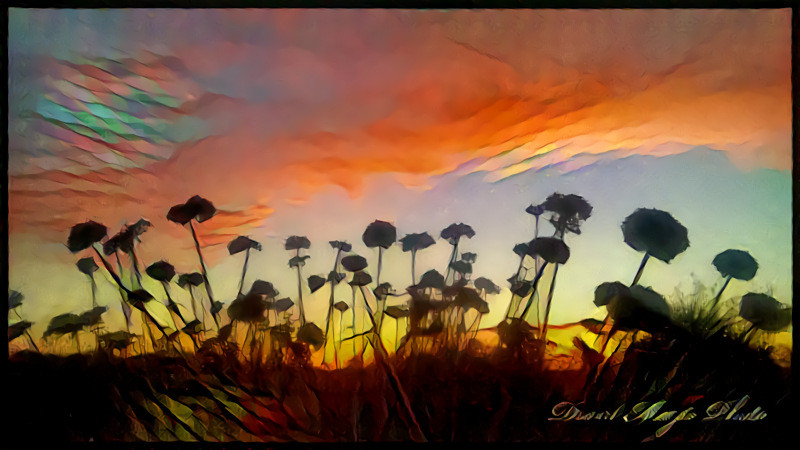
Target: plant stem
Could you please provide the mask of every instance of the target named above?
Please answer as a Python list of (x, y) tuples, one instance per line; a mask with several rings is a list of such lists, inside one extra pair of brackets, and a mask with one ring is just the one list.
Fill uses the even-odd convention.
[(243, 286), (249, 258), (250, 251), (250, 247), (249, 246), (246, 250), (246, 255), (243, 267), (243, 269), (241, 278), (238, 292), (238, 296), (242, 295)]
[[(302, 284), (302, 280), (300, 264), (299, 263), (296, 267), (297, 272), (298, 286), (299, 307), (300, 317), (300, 322), (301, 326), (305, 324), (305, 318), (303, 301)], [(298, 247), (297, 252), (297, 256), (299, 257), (300, 250)]]
[(641, 277), (646, 264), (650, 256), (649, 253), (645, 253), (633, 282), (632, 281), (631, 286), (636, 285), (639, 281)]
[(544, 321), (542, 327), (541, 336), (541, 340), (546, 344), (546, 336), (550, 310), (552, 302), (557, 273), (560, 264), (556, 264), (554, 270), (552, 280), (549, 291), (547, 301), (545, 312)]
[[(192, 236), (199, 259), (201, 266), (205, 288), (209, 297), (210, 303), (213, 307), (214, 303), (214, 299), (208, 276), (206, 267), (201, 251), (200, 245), (194, 228), (191, 219), (189, 223)], [(218, 313), (213, 314), (215, 321), (219, 327), (218, 317)]]
[(713, 300), (711, 308), (712, 311), (716, 308), (719, 301), (724, 290), (725, 290), (732, 278), (732, 276), (728, 276), (725, 282), (716, 296)]
[(412, 249), (411, 252), (412, 259), (411, 262), (412, 282), (412, 285), (416, 285), (415, 272), (415, 263), (416, 249)]
[(383, 247), (379, 247), (379, 253), (378, 266), (376, 280), (376, 286), (380, 286), (380, 278), (382, 266), (382, 259)]
[[(379, 365), (386, 372), (388, 380), (410, 421), (410, 438), (416, 442), (426, 442), (427, 440), (423, 433), (410, 404), (408, 397), (401, 384), (399, 378), (390, 364), (386, 363), (384, 358), (388, 356), (380, 336), (372, 314), (369, 314), (372, 325), (373, 334), (377, 341), (377, 346), (373, 342), (374, 356), (376, 361)], [(365, 305), (368, 311), (370, 311), (362, 285), (361, 290)]]
[(548, 263), (546, 260), (535, 277), (532, 284), (532, 291), (528, 298), (528, 301), (520, 317), (523, 321), (524, 320), (533, 302), (533, 296), (536, 292), (539, 281)]

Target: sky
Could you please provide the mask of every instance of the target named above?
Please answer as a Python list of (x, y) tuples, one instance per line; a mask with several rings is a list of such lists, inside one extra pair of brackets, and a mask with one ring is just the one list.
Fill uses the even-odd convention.
[[(9, 14), (9, 282), (27, 298), (20, 310), (38, 336), (53, 315), (84, 310), (91, 304), (89, 281), (73, 265), (83, 254), (71, 254), (64, 245), (71, 226), (90, 219), (107, 225), (111, 234), (143, 217), (153, 223), (139, 247), (145, 265), (166, 258), (181, 273), (200, 269), (188, 229), (165, 220), (168, 208), (198, 194), (214, 202), (219, 214), (197, 227), (216, 297), (227, 304), (236, 296), (243, 257), (227, 255), (226, 243), (242, 234), (264, 244), (252, 257), (247, 280), (268, 279), (284, 296), (297, 297), (296, 275), (288, 268), (284, 240), (291, 235), (307, 235), (312, 243), (303, 276), (328, 273), (336, 256), (327, 241), (345, 240), (375, 268), (378, 254), (360, 241), (364, 228), (376, 218), (394, 223), (399, 235), (428, 231), (438, 243), (418, 254), (417, 276), (428, 269), (445, 270), (451, 246), (438, 235), (449, 223), (464, 222), (477, 233), (460, 247), (478, 254), (472, 277), (486, 276), (504, 289), (491, 299), (487, 327), (498, 322), (510, 297), (507, 281), (519, 262), (511, 247), (533, 238), (534, 223), (524, 209), (555, 192), (580, 194), (595, 207), (579, 235), (566, 235), (572, 258), (558, 271), (550, 322), (564, 323), (605, 314), (592, 304), (594, 287), (605, 281), (631, 282), (642, 256), (622, 242), (621, 221), (639, 206), (667, 210), (689, 230), (690, 248), (669, 264), (651, 260), (641, 281), (666, 295), (722, 283), (710, 260), (728, 247), (749, 251), (761, 266), (753, 281), (732, 282), (725, 294), (732, 299), (749, 291), (770, 292), (786, 305), (791, 303), (791, 74), (789, 10), (146, 10), (10, 9)], [(401, 290), (410, 283), (410, 256), (396, 245), (385, 252), (382, 278)], [(98, 302), (113, 309), (106, 315), (110, 327), (121, 324), (116, 292), (107, 277), (99, 279)], [(328, 298), (305, 294), (310, 319), (322, 322)], [(185, 303), (187, 296), (173, 285), (175, 296)], [(335, 294), (350, 302), (349, 289)]]

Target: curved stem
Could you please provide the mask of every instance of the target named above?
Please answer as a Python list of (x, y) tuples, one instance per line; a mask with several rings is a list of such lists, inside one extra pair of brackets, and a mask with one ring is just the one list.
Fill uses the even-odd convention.
[(646, 264), (650, 256), (649, 253), (645, 253), (633, 282), (632, 281), (631, 286), (636, 285), (639, 281), (641, 277)]

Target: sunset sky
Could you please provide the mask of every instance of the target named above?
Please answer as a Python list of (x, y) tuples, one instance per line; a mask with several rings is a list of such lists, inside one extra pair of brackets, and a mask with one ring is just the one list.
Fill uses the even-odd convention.
[[(497, 323), (510, 297), (507, 281), (519, 264), (512, 246), (533, 239), (533, 218), (523, 210), (554, 192), (581, 194), (595, 207), (581, 234), (565, 237), (573, 255), (558, 273), (551, 321), (561, 323), (605, 315), (592, 304), (594, 287), (605, 281), (631, 282), (642, 256), (623, 243), (619, 223), (639, 206), (667, 210), (689, 230), (690, 248), (670, 264), (651, 260), (640, 282), (667, 295), (722, 283), (710, 260), (727, 248), (747, 250), (759, 261), (760, 269), (752, 282), (732, 282), (725, 297), (767, 291), (784, 303), (791, 304), (791, 10), (485, 10), (463, 11), (347, 10), (37, 10), (12, 8), (9, 13), (9, 194), (10, 288), (23, 292), (27, 301), (20, 311), (39, 336), (53, 315), (84, 310), (91, 306), (89, 282), (73, 265), (83, 254), (72, 255), (64, 245), (71, 225), (91, 219), (107, 225), (111, 234), (144, 216), (154, 225), (143, 237), (141, 256), (146, 265), (167, 258), (181, 273), (200, 270), (189, 231), (165, 219), (168, 208), (198, 194), (215, 203), (219, 215), (197, 227), (211, 267), (211, 282), (218, 299), (228, 303), (235, 297), (243, 257), (227, 255), (226, 243), (241, 234), (263, 243), (263, 250), (252, 256), (247, 285), (258, 278), (273, 282), (283, 296), (296, 297), (296, 280), (282, 242), (292, 234), (308, 236), (312, 244), (304, 276), (329, 272), (335, 255), (327, 241), (346, 240), (375, 267), (378, 253), (360, 242), (365, 227), (376, 218), (394, 223), (399, 234), (429, 231), (438, 244), (418, 254), (417, 275), (431, 268), (444, 272), (451, 247), (438, 236), (451, 222), (469, 223), (477, 234), (461, 246), (478, 254), (473, 277), (487, 276), (504, 289), (491, 300), (487, 327)], [(398, 246), (385, 252), (383, 278), (401, 291), (410, 283), (410, 256)], [(112, 285), (102, 278), (98, 302), (110, 307), (107, 324), (119, 327), (118, 297)], [(307, 297), (309, 317), (321, 323), (328, 301), (325, 295)]]

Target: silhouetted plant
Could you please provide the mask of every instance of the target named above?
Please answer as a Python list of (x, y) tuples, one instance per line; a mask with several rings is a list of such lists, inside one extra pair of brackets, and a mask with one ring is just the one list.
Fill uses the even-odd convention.
[(298, 340), (312, 346), (316, 349), (320, 348), (324, 343), (324, 333), (317, 325), (312, 322), (308, 322), (300, 327), (297, 334)]
[[(195, 318), (199, 318), (197, 301), (194, 294), (194, 289), (202, 284), (203, 284), (203, 276), (198, 272), (180, 274), (177, 282), (180, 288), (188, 289), (192, 303), (192, 311)], [(201, 323), (205, 324), (205, 307), (201, 304), (200, 310), (202, 315), (201, 319)]]
[[(351, 251), (352, 245), (344, 241), (329, 241), (330, 246), (337, 250), (337, 251), (333, 267), (326, 280), (330, 283), (330, 290), (329, 303), (326, 315), (325, 324), (325, 329), (322, 337), (327, 345), (328, 340), (329, 330), (332, 326), (333, 317), (335, 285), (342, 281), (347, 276), (344, 274), (339, 272), (338, 268), (342, 254)], [(338, 365), (337, 354), (337, 349), (334, 341), (334, 359)]]
[[(340, 312), (339, 325), (339, 339), (333, 343), (334, 347), (334, 359), (337, 369), (339, 363), (338, 356), (338, 352), (341, 345), (342, 337), (344, 312), (349, 309), (348, 303), (342, 301), (334, 303), (333, 308)], [(337, 347), (337, 342), (340, 344)]]
[(125, 357), (127, 352), (127, 348), (132, 344), (133, 340), (137, 336), (125, 331), (116, 331), (114, 332), (102, 334), (98, 336), (99, 342), (102, 347), (110, 351), (119, 350), (123, 357)]
[(748, 293), (742, 297), (740, 305), (740, 316), (751, 324), (744, 336), (747, 341), (748, 335), (756, 329), (768, 332), (776, 332), (783, 331), (791, 325), (792, 315), (792, 308), (784, 305), (774, 298), (765, 294), (757, 293)]
[(44, 339), (52, 335), (62, 336), (67, 334), (71, 335), (76, 345), (76, 351), (80, 354), (80, 341), (77, 333), (85, 326), (85, 323), (80, 316), (72, 313), (66, 313), (53, 317), (43, 335)]
[(638, 285), (634, 285), (629, 287), (619, 282), (609, 282), (600, 284), (595, 290), (595, 306), (606, 306), (609, 316), (613, 321), (613, 325), (604, 342), (601, 351), (603, 353), (611, 336), (619, 329), (628, 329), (641, 330), (652, 333), (664, 330), (671, 325), (671, 308), (662, 295), (649, 288)]
[(416, 285), (415, 268), (415, 260), (417, 251), (425, 249), (435, 244), (434, 239), (426, 232), (421, 233), (414, 233), (408, 234), (399, 241), (402, 243), (402, 252), (411, 252), (411, 263), (412, 285)]
[(32, 323), (28, 321), (22, 320), (8, 326), (8, 343), (15, 339), (23, 335), (31, 327)]
[(209, 299), (215, 324), (219, 327), (219, 309), (214, 311), (215, 301), (208, 277), (208, 273), (194, 226), (193, 227), (192, 220), (202, 223), (212, 218), (216, 213), (216, 209), (212, 203), (206, 199), (199, 196), (195, 195), (184, 203), (173, 206), (168, 212), (167, 219), (171, 221), (184, 226), (188, 223), (201, 266), (203, 280)]
[(539, 280), (548, 264), (554, 264), (555, 267), (548, 297), (543, 325), (541, 332), (541, 338), (543, 341), (546, 337), (546, 331), (551, 303), (554, 289), (558, 266), (567, 262), (569, 258), (570, 254), (569, 248), (562, 240), (551, 237), (541, 237), (533, 240), (528, 244), (529, 250), (529, 255), (541, 257), (544, 262), (542, 266), (537, 273), (531, 285), (532, 291), (520, 317), (524, 320), (533, 302), (533, 296), (537, 289)]
[(313, 293), (322, 288), (325, 284), (327, 280), (321, 276), (315, 275), (311, 275), (313, 276), (308, 277), (307, 281), (310, 292)]
[(452, 263), (456, 262), (456, 257), (458, 254), (458, 246), (462, 237), (472, 238), (475, 234), (474, 230), (468, 225), (461, 223), (453, 223), (441, 232), (440, 237), (447, 240), (453, 247), (445, 275), (445, 283), (450, 280), (451, 266)]
[(464, 322), (464, 316), (466, 311), (470, 309), (477, 311), (478, 315), (470, 329), (479, 327), (481, 319), (484, 315), (489, 313), (489, 307), (487, 302), (483, 300), (477, 291), (468, 287), (460, 287), (455, 297), (454, 304), (459, 307), (459, 313), (456, 320), (456, 334), (460, 341), (462, 336), (466, 335), (467, 328)]
[[(143, 304), (131, 300), (130, 296), (134, 291), (125, 287), (121, 280), (114, 270), (95, 245), (99, 243), (107, 233), (107, 229), (104, 225), (91, 221), (72, 226), (67, 242), (67, 247), (71, 252), (76, 253), (89, 248), (92, 248), (100, 259), (101, 263), (120, 289), (124, 291), (128, 296), (128, 301), (132, 304)], [(166, 337), (166, 332), (150, 313), (142, 306), (141, 312), (148, 316), (159, 329)], [(141, 220), (137, 225), (132, 228), (128, 236), (133, 236), (137, 233), (140, 233), (145, 224)], [(125, 249), (132, 248), (134, 236), (128, 239), (120, 240), (120, 246), (125, 245)]]
[[(94, 333), (97, 340), (97, 335), (99, 331), (99, 325), (102, 321), (101, 315), (106, 312), (108, 308), (104, 306), (96, 306), (89, 310), (81, 313), (79, 317), (83, 324), (87, 328)], [(99, 342), (97, 342), (98, 348), (99, 346)]]
[(471, 263), (462, 260), (458, 260), (450, 264), (450, 268), (458, 274), (459, 274), (459, 279), (463, 279), (468, 280), (472, 272), (472, 267)]
[(749, 281), (754, 277), (758, 269), (758, 265), (756, 261), (747, 251), (730, 249), (718, 254), (714, 259), (712, 263), (722, 276), (726, 278), (724, 283), (712, 303), (712, 309), (716, 307), (721, 297), (723, 292), (733, 277), (743, 281)]
[(14, 290), (10, 290), (8, 300), (8, 310), (10, 311), (15, 309), (21, 306), (23, 302), (24, 298), (23, 294), (19, 292)]
[(182, 314), (177, 304), (172, 298), (169, 291), (169, 284), (175, 276), (176, 274), (174, 267), (169, 263), (162, 260), (152, 264), (146, 268), (146, 274), (161, 284), (165, 293), (167, 301), (167, 306), (174, 316), (173, 321), (176, 317), (180, 319), (184, 326), (190, 322)]
[(18, 309), (22, 304), (24, 300), (24, 295), (18, 291), (10, 290), (8, 300), (8, 309), (9, 313), (13, 311), (19, 320), (16, 324), (9, 325), (9, 342), (23, 334), (25, 334), (31, 347), (39, 353), (39, 349), (29, 332), (29, 329), (32, 323), (24, 320), (23, 321)]
[(500, 288), (490, 280), (484, 277), (478, 277), (474, 282), (475, 287), (479, 290), (483, 292), (485, 301), (487, 294), (500, 294)]
[(537, 205), (532, 204), (524, 210), (529, 214), (533, 215), (535, 220), (535, 232), (534, 239), (538, 237), (539, 218), (545, 211), (545, 204), (544, 203)]
[(291, 251), (295, 251), (296, 255), (289, 260), (289, 266), (295, 268), (297, 272), (299, 308), (300, 312), (300, 322), (301, 326), (305, 324), (305, 315), (302, 291), (302, 280), (301, 267), (305, 265), (305, 261), (311, 257), (309, 256), (300, 256), (300, 249), (310, 249), (310, 242), (305, 236), (290, 236), (285, 243), (285, 250)]
[(544, 209), (552, 213), (550, 220), (556, 231), (555, 235), (559, 235), (563, 239), (565, 232), (569, 231), (576, 234), (581, 234), (580, 227), (581, 223), (590, 217), (593, 208), (583, 197), (573, 194), (564, 195), (559, 193), (554, 193), (547, 198), (543, 204)]
[(377, 220), (368, 225), (362, 236), (362, 240), (367, 247), (372, 248), (378, 247), (379, 251), (378, 264), (376, 279), (376, 283), (380, 285), (380, 277), (382, 269), (382, 257), (383, 251), (388, 249), (396, 240), (396, 228), (390, 223), (385, 221)]
[(621, 225), (625, 243), (635, 250), (645, 253), (636, 275), (631, 285), (637, 284), (648, 260), (651, 256), (668, 263), (679, 254), (686, 250), (689, 246), (687, 229), (682, 225), (667, 212), (655, 209), (639, 208), (626, 218)]
[(244, 251), (246, 253), (237, 297), (242, 294), (245, 277), (251, 248), (260, 251), (262, 248), (261, 244), (245, 236), (239, 236), (228, 244), (228, 249), (230, 256)]
[(401, 318), (409, 317), (410, 313), (408, 309), (396, 306), (390, 306), (385, 309), (386, 316), (387, 316), (395, 320), (396, 327), (395, 334), (395, 352), (397, 349), (397, 347), (400, 340), (399, 323)]
[(96, 298), (96, 291), (93, 273), (99, 268), (92, 257), (87, 257), (79, 260), (76, 264), (78, 270), (88, 276), (91, 284), (92, 307), (97, 307)]
[(249, 293), (234, 300), (229, 306), (227, 311), (232, 323), (238, 322), (247, 323), (248, 327), (243, 347), (250, 341), (250, 361), (255, 363), (255, 359), (254, 355), (256, 348), (255, 342), (256, 340), (256, 332), (255, 325), (267, 320), (264, 314), (268, 306), (265, 296), (251, 290)]
[(445, 280), (444, 276), (434, 269), (431, 269), (423, 274), (419, 282), (416, 286), (421, 289), (428, 289), (432, 288), (434, 289), (443, 290), (445, 286)]

